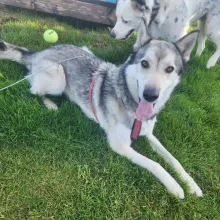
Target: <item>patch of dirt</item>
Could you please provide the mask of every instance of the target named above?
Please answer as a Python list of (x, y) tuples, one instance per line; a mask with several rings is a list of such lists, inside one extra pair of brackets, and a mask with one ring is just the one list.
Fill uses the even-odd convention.
[(103, 41), (102, 42), (100, 41), (95, 41), (93, 44), (93, 46), (100, 48), (103, 48), (107, 46), (107, 43)]
[(1, 25), (4, 24), (8, 22), (19, 21), (19, 19), (18, 18), (9, 16), (10, 17), (4, 17), (0, 19), (0, 23)]
[(2, 25), (8, 22), (15, 21), (19, 21), (19, 19), (13, 16), (11, 16), (6, 6), (0, 4), (0, 25)]

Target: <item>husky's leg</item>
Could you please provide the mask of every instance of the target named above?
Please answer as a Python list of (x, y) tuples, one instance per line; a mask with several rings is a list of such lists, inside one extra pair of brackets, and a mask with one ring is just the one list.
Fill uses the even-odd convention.
[(205, 48), (206, 36), (206, 17), (203, 18), (198, 21), (198, 28), (200, 31), (198, 39), (198, 46), (196, 54), (196, 56), (201, 56), (202, 53)]
[(157, 153), (163, 157), (165, 161), (173, 167), (178, 173), (182, 179), (183, 180), (186, 182), (190, 189), (190, 192), (196, 195), (197, 196), (203, 196), (203, 194), (201, 190), (197, 184), (195, 182), (184, 169), (177, 159), (174, 158), (163, 146), (153, 134), (148, 134), (147, 137), (152, 147)]
[(0, 39), (0, 59), (5, 59), (15, 61), (21, 64), (23, 64), (29, 69), (31, 63), (32, 57), (32, 56), (34, 53), (23, 47), (19, 47), (15, 45), (8, 43)]
[(50, 110), (57, 110), (58, 108), (58, 106), (52, 101), (48, 98), (44, 96), (42, 96), (42, 100), (45, 106)]
[(66, 85), (66, 80), (64, 71), (62, 65), (50, 62), (51, 61), (44, 61), (40, 62), (39, 60), (39, 66), (34, 66), (31, 73), (37, 73), (30, 78), (31, 88), (31, 90), (30, 88), (32, 94), (35, 94), (41, 97), (44, 104), (48, 109), (52, 110), (56, 110), (58, 109), (57, 105), (48, 98), (45, 97), (47, 94), (56, 96), (61, 94), (64, 92)]
[(207, 15), (207, 35), (211, 41), (215, 43), (217, 46), (216, 52), (215, 52), (209, 60), (207, 64), (207, 67), (208, 69), (214, 66), (218, 60), (220, 56), (220, 28), (219, 24), (220, 18), (219, 9), (220, 8), (216, 7)]
[(108, 129), (107, 133), (108, 137), (109, 143), (112, 149), (118, 154), (126, 157), (134, 163), (148, 170), (160, 180), (162, 184), (166, 187), (168, 191), (182, 199), (184, 198), (184, 194), (183, 190), (173, 177), (159, 164), (149, 159), (138, 153), (130, 147), (131, 142), (130, 137), (130, 129), (129, 129), (122, 125), (118, 125), (112, 129)]

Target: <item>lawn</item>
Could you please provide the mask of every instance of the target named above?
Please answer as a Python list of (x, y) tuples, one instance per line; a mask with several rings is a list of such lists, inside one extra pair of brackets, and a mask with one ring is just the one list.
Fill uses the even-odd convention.
[[(193, 220), (220, 220), (220, 214), (220, 62), (211, 70), (206, 70), (206, 63), (216, 48), (211, 42), (207, 42), (207, 46), (202, 56), (198, 58), (193, 55), (182, 83), (176, 90), (166, 107), (159, 116), (155, 131), (156, 135), (172, 154), (176, 157), (195, 180), (204, 192), (204, 198), (197, 198), (187, 192), (185, 200), (179, 200), (171, 195), (167, 191), (152, 174), (111, 151), (106, 140), (104, 133), (95, 122), (86, 119), (78, 107), (72, 104), (63, 97), (54, 99), (59, 105), (59, 110), (55, 112), (47, 110), (42, 104), (39, 98), (30, 94), (28, 82), (24, 82), (6, 91), (0, 93), (0, 219), (106, 219)], [(56, 17), (39, 14), (28, 11), (2, 8), (0, 12), (0, 38), (12, 43), (38, 51), (52, 46), (43, 40), (42, 34), (47, 29), (51, 28), (57, 31), (59, 38), (59, 44), (73, 44), (79, 46), (87, 45), (96, 55), (107, 61), (119, 64), (125, 61), (131, 51), (135, 38), (125, 42), (119, 42), (109, 37), (109, 29), (101, 27), (96, 28)], [(26, 74), (26, 69), (20, 65), (13, 62), (0, 60), (0, 89), (22, 78)], [(186, 192), (187, 188), (172, 169), (153, 151), (145, 138), (140, 138), (133, 143), (133, 147), (139, 152), (158, 162), (170, 172), (181, 184)]]

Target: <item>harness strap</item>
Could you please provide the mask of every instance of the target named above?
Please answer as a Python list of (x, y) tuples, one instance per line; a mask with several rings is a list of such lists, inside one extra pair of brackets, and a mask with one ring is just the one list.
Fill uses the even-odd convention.
[(95, 84), (95, 80), (92, 80), (92, 81), (89, 88), (89, 100), (91, 109), (95, 118), (96, 118), (97, 122), (99, 122), (99, 121), (96, 114), (93, 104), (92, 95), (93, 89)]

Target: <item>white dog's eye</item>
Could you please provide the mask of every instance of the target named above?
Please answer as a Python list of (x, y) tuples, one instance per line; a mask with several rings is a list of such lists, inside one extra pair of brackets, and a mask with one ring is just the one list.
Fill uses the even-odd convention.
[(142, 60), (141, 64), (143, 68), (149, 68), (149, 64), (148, 61), (144, 60)]
[(128, 23), (130, 22), (128, 21), (123, 19), (123, 16), (122, 19), (123, 23), (127, 24)]
[(168, 67), (167, 67), (165, 71), (168, 73), (172, 73), (174, 71), (174, 67), (170, 66)]

